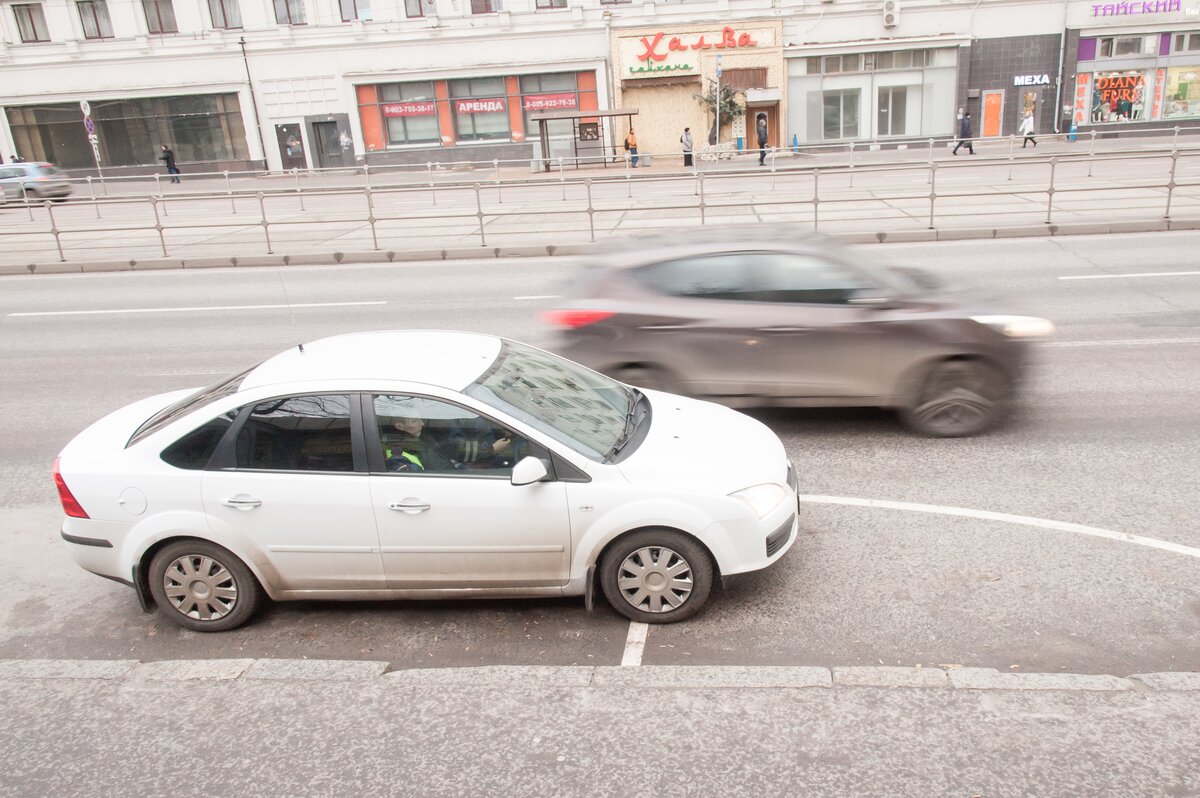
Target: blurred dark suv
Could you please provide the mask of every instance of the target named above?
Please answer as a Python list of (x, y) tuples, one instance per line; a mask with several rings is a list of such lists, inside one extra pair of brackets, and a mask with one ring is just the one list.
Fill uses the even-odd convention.
[(923, 434), (946, 437), (978, 434), (1001, 419), (1014, 396), (1032, 339), (1051, 334), (1054, 324), (946, 290), (924, 271), (877, 266), (825, 239), (786, 232), (709, 231), (608, 243), (587, 265), (582, 276), (557, 309), (545, 311), (544, 319), (562, 330), (554, 348), (563, 355), (630, 384), (703, 397), (734, 406), (876, 406), (897, 408), (906, 425)]

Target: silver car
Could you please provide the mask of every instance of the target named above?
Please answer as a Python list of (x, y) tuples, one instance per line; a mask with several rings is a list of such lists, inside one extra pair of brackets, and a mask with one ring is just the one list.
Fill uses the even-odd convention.
[(632, 385), (709, 398), (735, 406), (875, 406), (897, 408), (906, 424), (922, 434), (948, 437), (978, 434), (1001, 419), (1021, 378), (1031, 339), (1050, 334), (1054, 325), (1043, 319), (1017, 315), (984, 301), (942, 289), (925, 273), (877, 266), (827, 240), (772, 228), (725, 229), (608, 243), (560, 305), (543, 317), (562, 331), (554, 348), (565, 356)]
[(20, 162), (0, 165), (0, 188), (11, 202), (26, 199), (30, 201), (65, 201), (73, 190), (66, 174), (53, 164), (46, 162)]

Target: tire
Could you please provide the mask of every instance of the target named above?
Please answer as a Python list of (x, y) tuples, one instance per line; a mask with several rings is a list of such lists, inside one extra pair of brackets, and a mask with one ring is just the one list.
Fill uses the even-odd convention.
[(979, 434), (990, 428), (1003, 418), (1007, 411), (1011, 393), (1011, 382), (1002, 372), (987, 363), (976, 360), (952, 360), (936, 364), (925, 377), (911, 405), (901, 409), (901, 418), (910, 429), (929, 437), (965, 437)]
[(168, 619), (184, 627), (199, 632), (218, 632), (233, 629), (245, 623), (253, 614), (260, 600), (261, 590), (255, 577), (240, 559), (224, 548), (202, 540), (183, 540), (168, 545), (156, 553), (151, 562), (148, 575), (151, 594)]
[(711, 557), (703, 547), (686, 535), (666, 528), (632, 533), (620, 538), (605, 552), (599, 568), (599, 577), (601, 588), (610, 605), (620, 614), (632, 620), (647, 623), (670, 623), (685, 620), (695, 615), (702, 609), (710, 594), (715, 570)]

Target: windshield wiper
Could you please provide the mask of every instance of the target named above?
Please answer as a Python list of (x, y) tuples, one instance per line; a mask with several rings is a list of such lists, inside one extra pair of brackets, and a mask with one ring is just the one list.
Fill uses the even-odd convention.
[(643, 394), (635, 388), (630, 388), (629, 400), (623, 431), (605, 457), (605, 462), (612, 462), (629, 441), (633, 432), (638, 426), (634, 419), (636, 409), (642, 398)]

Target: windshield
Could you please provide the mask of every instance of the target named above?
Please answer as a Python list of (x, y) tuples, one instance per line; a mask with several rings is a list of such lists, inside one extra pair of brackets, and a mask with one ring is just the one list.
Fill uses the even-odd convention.
[(626, 433), (627, 416), (631, 405), (631, 393), (624, 385), (565, 359), (519, 344), (505, 341), (496, 362), (465, 390), (466, 394), (516, 418), (592, 460), (601, 462)]
[(127, 448), (190, 412), (236, 392), (244, 377), (254, 368), (251, 368), (212, 386), (200, 390), (161, 410), (141, 425), (134, 433), (126, 445)]

